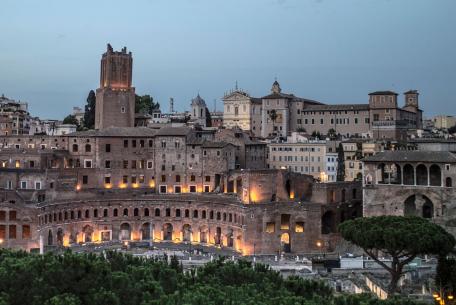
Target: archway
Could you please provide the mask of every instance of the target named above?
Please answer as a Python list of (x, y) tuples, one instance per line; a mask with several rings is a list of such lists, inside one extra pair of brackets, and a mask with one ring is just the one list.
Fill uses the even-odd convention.
[(234, 246), (233, 230), (231, 229), (229, 229), (227, 235), (226, 234), (227, 240), (227, 247), (233, 248)]
[(403, 184), (406, 185), (413, 185), (415, 184), (414, 169), (412, 165), (408, 164), (406, 164), (403, 169)]
[(165, 223), (163, 226), (163, 240), (168, 241), (172, 241), (173, 233), (173, 228), (172, 224), (168, 223)]
[(151, 224), (149, 223), (144, 223), (141, 227), (141, 239), (144, 240), (150, 240), (151, 238)]
[(415, 216), (416, 214), (416, 205), (415, 203), (416, 197), (417, 196), (413, 195), (407, 198), (404, 203), (404, 216)]
[(416, 168), (416, 173), (417, 185), (428, 185), (428, 174), (426, 166), (422, 164), (419, 164)]
[(441, 186), (442, 182), (442, 177), (440, 165), (432, 164), (429, 170), (430, 178), (430, 185), (433, 186)]
[(53, 237), (52, 230), (49, 230), (48, 233), (48, 245), (51, 246), (53, 245)]
[(434, 217), (434, 206), (431, 200), (427, 197), (423, 195), (423, 198), (424, 202), (422, 208), (422, 216), (423, 218), (427, 218), (429, 219)]
[(131, 228), (130, 224), (126, 223), (122, 223), (120, 227), (120, 240), (130, 240), (131, 238)]
[(390, 183), (393, 184), (402, 184), (401, 169), (400, 165), (396, 164), (391, 164), (390, 167)]
[(83, 237), (83, 239), (85, 243), (93, 242), (92, 241), (93, 228), (91, 226), (87, 225), (85, 226), (84, 226), (82, 231), (84, 239)]
[(207, 243), (208, 237), (208, 228), (205, 226), (204, 226), (200, 228), (200, 243)]
[(192, 240), (192, 230), (190, 225), (185, 223), (182, 229), (182, 233), (183, 241), (186, 242), (191, 242)]
[(59, 246), (63, 246), (63, 240), (64, 236), (62, 228), (59, 228), (57, 231), (57, 245)]
[(215, 245), (222, 245), (222, 241), (221, 234), (222, 236), (221, 229), (222, 228), (218, 227), (217, 226), (216, 231), (214, 238), (214, 241)]
[(285, 253), (290, 253), (291, 251), (291, 246), (290, 237), (289, 233), (282, 233), (281, 235), (281, 239), (282, 251)]
[(328, 211), (323, 214), (321, 222), (321, 234), (327, 234), (334, 233), (336, 232), (336, 228), (335, 217), (334, 212), (330, 211)]

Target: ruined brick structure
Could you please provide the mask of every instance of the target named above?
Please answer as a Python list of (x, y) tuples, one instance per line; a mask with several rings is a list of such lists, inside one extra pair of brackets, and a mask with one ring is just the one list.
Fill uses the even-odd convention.
[(134, 89), (131, 85), (132, 58), (125, 48), (115, 53), (108, 44), (108, 51), (102, 56), (100, 86), (97, 92), (96, 117), (96, 129), (59, 136), (44, 136), (8, 135), (0, 138), (0, 247), (24, 249), (66, 247), (91, 243), (119, 243), (125, 241), (193, 243), (227, 248), (246, 255), (257, 253), (262, 254), (299, 253), (334, 250), (338, 237), (337, 224), (346, 219), (361, 216), (361, 199), (360, 184), (356, 182), (319, 184), (310, 176), (277, 169), (265, 170), (265, 144), (249, 139), (237, 139), (236, 134), (222, 133), (215, 137), (188, 127), (164, 127), (158, 130), (142, 127), (134, 127)]
[(456, 195), (453, 183), (456, 178), (456, 156), (449, 152), (411, 151), (386, 151), (364, 159), (363, 187), (364, 197), (364, 216), (395, 215), (415, 215), (430, 219), (434, 222), (444, 226), (447, 230), (456, 235), (456, 207), (455, 203)]

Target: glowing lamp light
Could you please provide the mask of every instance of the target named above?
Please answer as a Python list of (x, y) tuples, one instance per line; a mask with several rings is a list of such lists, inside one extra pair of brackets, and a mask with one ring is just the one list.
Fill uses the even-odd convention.
[(133, 184), (132, 185), (133, 188), (138, 188), (139, 186), (139, 184), (137, 183), (135, 183)]
[(294, 199), (295, 197), (294, 191), (291, 191), (290, 194), (290, 199)]
[(155, 186), (155, 181), (154, 180), (150, 180), (149, 185), (150, 188), (154, 188)]
[(319, 241), (318, 240), (316, 244), (317, 246), (318, 247), (320, 248), (322, 245), (323, 244)]
[(113, 186), (109, 183), (105, 184), (105, 186), (106, 189), (111, 189), (112, 187)]
[(447, 298), (450, 300), (453, 300), (454, 298), (454, 296), (453, 295), (449, 295)]
[(76, 189), (77, 191), (81, 190), (81, 185), (79, 184), (76, 185)]
[(0, 239), (0, 244), (3, 244), (4, 240), (2, 239)]
[(20, 168), (20, 161), (18, 160), (15, 161), (15, 166), (16, 168)]
[(320, 181), (323, 182), (327, 182), (328, 180), (328, 176), (325, 172), (321, 172), (320, 175)]
[(119, 186), (119, 188), (124, 189), (128, 186), (124, 183), (120, 183)]
[(435, 298), (439, 297), (440, 296), (436, 293), (434, 293), (433, 296)]

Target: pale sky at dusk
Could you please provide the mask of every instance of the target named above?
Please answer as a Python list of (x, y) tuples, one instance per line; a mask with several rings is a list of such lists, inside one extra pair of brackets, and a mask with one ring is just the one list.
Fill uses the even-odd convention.
[(150, 94), (161, 103), (163, 110), (168, 111), (168, 98), (174, 97), (177, 110), (187, 110), (191, 99), (199, 92), (212, 111), (215, 98), (222, 109), (221, 98), (225, 92), (233, 88), (236, 81), (254, 96), (267, 95), (276, 76), (284, 92), (328, 103), (367, 103), (367, 93), (377, 90), (392, 90), (401, 93), (409, 89), (420, 90), (420, 103), (427, 116), (438, 114), (456, 114), (456, 100), (454, 93), (456, 80), (456, 0), (166, 0), (111, 1), (93, 0), (64, 1), (60, 0), (0, 0), (0, 92), (11, 98), (29, 102), (31, 114), (46, 118), (62, 118), (71, 111), (73, 106), (83, 106), (89, 90), (99, 86), (99, 61), (108, 41), (116, 51), (125, 46), (132, 51), (134, 60), (133, 81), (137, 94)]

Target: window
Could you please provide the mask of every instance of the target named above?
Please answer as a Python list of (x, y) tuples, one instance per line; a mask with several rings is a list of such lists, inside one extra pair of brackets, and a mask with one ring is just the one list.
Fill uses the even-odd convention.
[(275, 231), (275, 222), (267, 222), (266, 225), (266, 233), (274, 233)]
[(20, 186), (21, 184), (21, 189), (26, 189), (27, 187), (27, 182), (25, 181), (21, 181)]
[(123, 184), (127, 184), (128, 182), (128, 176), (126, 175), (125, 174), (122, 178), (122, 182)]
[(23, 225), (22, 228), (22, 239), (29, 239), (31, 238), (31, 234), (30, 225)]
[(212, 177), (209, 176), (205, 176), (205, 182), (209, 182), (212, 180), (210, 178)]
[(192, 193), (196, 193), (196, 186), (194, 185), (190, 185), (189, 188), (189, 192)]
[(128, 160), (123, 160), (123, 168), (126, 169), (128, 168)]
[(137, 168), (137, 164), (136, 160), (132, 160), (131, 163), (131, 167), (132, 169), (136, 169)]
[(210, 192), (210, 186), (208, 185), (204, 185), (204, 192)]
[(147, 169), (152, 169), (153, 167), (153, 161), (147, 161)]
[(174, 188), (174, 192), (177, 193), (181, 193), (181, 186), (175, 186)]
[(126, 109), (123, 105), (121, 108), (121, 113), (125, 113), (126, 111)]
[(156, 217), (160, 217), (160, 210), (161, 209), (157, 208), (155, 210), (155, 215)]
[(196, 179), (195, 175), (191, 175), (190, 177), (190, 181), (192, 181), (192, 182), (196, 181)]
[(17, 212), (13, 210), (11, 211), (9, 211), (9, 220), (15, 221), (16, 219), (17, 221)]
[(128, 140), (124, 140), (124, 142), (123, 143), (125, 144), (123, 144), (124, 148), (128, 148)]
[(135, 148), (136, 148), (137, 144), (136, 140), (132, 140), (132, 147)]
[(105, 168), (109, 169), (110, 167), (111, 169), (111, 161), (109, 160), (105, 160)]
[(176, 175), (175, 182), (181, 182), (181, 178), (180, 175)]
[(105, 144), (105, 152), (111, 152), (111, 145), (109, 144)]
[(298, 233), (303, 233), (304, 231), (304, 222), (296, 222), (295, 227), (295, 232)]
[(139, 144), (140, 142), (140, 147), (143, 148), (144, 148), (145, 144), (145, 141), (144, 140), (140, 140)]
[(161, 175), (161, 182), (166, 182), (166, 175)]
[(90, 144), (86, 144), (85, 147), (85, 152), (91, 152), (91, 145)]
[(111, 184), (111, 177), (109, 176), (105, 176), (104, 179), (104, 183), (107, 184)]
[(82, 178), (82, 183), (84, 184), (88, 184), (88, 176), (87, 175), (83, 175)]
[(9, 225), (9, 239), (16, 239), (16, 225)]
[(34, 168), (35, 166), (35, 162), (32, 160), (29, 161), (29, 166), (30, 168)]
[(35, 189), (37, 190), (41, 190), (41, 182), (37, 181), (36, 183), (35, 181)]
[(167, 186), (165, 185), (160, 185), (159, 192), (162, 193), (167, 193)]
[(74, 152), (78, 152), (78, 145), (77, 144), (73, 144), (72, 147), (72, 151)]
[(84, 160), (84, 168), (92, 168), (92, 160)]

